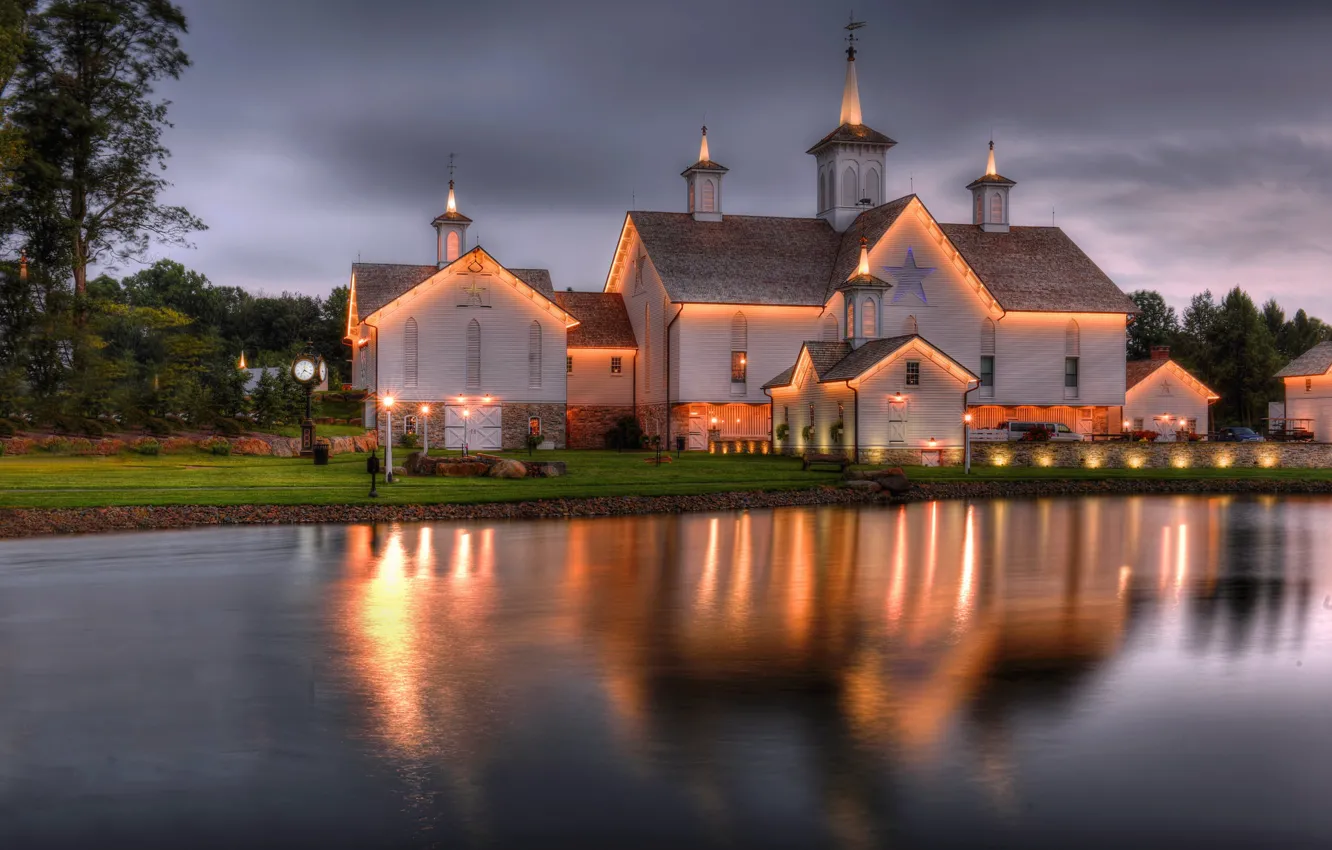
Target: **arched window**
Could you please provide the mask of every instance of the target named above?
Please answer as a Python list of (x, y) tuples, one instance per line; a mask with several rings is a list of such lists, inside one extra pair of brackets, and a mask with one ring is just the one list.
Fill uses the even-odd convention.
[(712, 180), (708, 179), (703, 182), (702, 205), (702, 211), (707, 212), (713, 212), (715, 209), (715, 186)]
[(455, 230), (450, 230), (446, 237), (446, 261), (451, 262), (457, 259), (461, 254), (459, 233)]
[(994, 321), (988, 318), (983, 320), (981, 328), (981, 355), (994, 355), (996, 346), (995, 337), (996, 330)]
[(1076, 320), (1070, 320), (1066, 327), (1066, 356), (1080, 356), (1080, 328)]
[(404, 375), (403, 382), (405, 387), (416, 387), (418, 382), (418, 326), (415, 319), (409, 317), (405, 324), (404, 333)]
[(529, 388), (536, 389), (542, 387), (542, 330), (539, 321), (533, 320), (529, 327), (529, 351), (528, 355), (529, 375)]
[(870, 168), (867, 174), (865, 197), (871, 201), (871, 206), (878, 206), (880, 202), (880, 194), (881, 182), (880, 172), (875, 168)]
[(736, 312), (733, 317), (731, 325), (731, 339), (733, 351), (743, 351), (747, 350), (747, 320), (743, 312)]
[(918, 323), (914, 315), (910, 315), (905, 319), (903, 326), (903, 335), (911, 335), (918, 334)]
[(468, 389), (479, 389), (481, 385), (481, 329), (478, 321), (474, 319), (469, 322), (466, 332), (466, 385)]
[(743, 395), (745, 391), (745, 383), (747, 379), (747, 320), (743, 312), (736, 312), (733, 317), (731, 327), (731, 372), (732, 392)]
[(990, 210), (990, 218), (992, 223), (1002, 223), (1004, 219), (1003, 199), (1000, 193), (996, 192), (991, 195)]
[(691, 179), (688, 183), (688, 208), (691, 213), (695, 211), (695, 190), (694, 181)]
[(975, 197), (974, 224), (980, 224), (984, 223), (984, 197), (982, 193), (976, 192)]
[(826, 169), (821, 169), (819, 174), (818, 195), (818, 202), (819, 212), (828, 208), (827, 199), (827, 174)]
[(868, 339), (876, 338), (877, 334), (876, 307), (874, 301), (869, 298), (865, 298), (862, 303), (861, 316), (862, 329), (861, 330), (861, 336)]
[(846, 309), (846, 336), (849, 338), (854, 336), (856, 327), (856, 317), (855, 306), (853, 302), (848, 299)]
[(836, 342), (838, 337), (838, 328), (836, 319), (834, 315), (828, 314), (825, 318), (823, 323), (822, 340), (830, 342)]
[(858, 200), (857, 195), (857, 179), (855, 170), (852, 166), (848, 166), (844, 171), (842, 178), (842, 197), (841, 204), (844, 206), (854, 206)]

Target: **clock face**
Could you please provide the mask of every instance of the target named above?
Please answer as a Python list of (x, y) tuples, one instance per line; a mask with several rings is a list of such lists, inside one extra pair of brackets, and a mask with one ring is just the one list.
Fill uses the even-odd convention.
[(293, 370), (293, 375), (299, 381), (304, 383), (309, 381), (314, 377), (316, 369), (315, 363), (311, 360), (307, 358), (301, 358), (294, 363)]
[(327, 379), (327, 367), (325, 362), (321, 359), (318, 364), (318, 376), (321, 383)]

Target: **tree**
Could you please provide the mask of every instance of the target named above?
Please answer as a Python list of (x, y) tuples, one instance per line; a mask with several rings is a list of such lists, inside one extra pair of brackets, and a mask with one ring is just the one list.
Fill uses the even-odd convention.
[(1170, 346), (1179, 332), (1179, 324), (1174, 308), (1167, 305), (1163, 297), (1155, 291), (1139, 290), (1129, 295), (1141, 311), (1127, 329), (1128, 340), (1127, 345), (1129, 360), (1148, 359), (1154, 346)]
[(1172, 356), (1186, 368), (1207, 380), (1209, 375), (1209, 353), (1207, 339), (1212, 326), (1216, 320), (1218, 309), (1210, 289), (1192, 297), (1189, 306), (1184, 312), (1179, 331), (1172, 346)]
[(1296, 358), (1319, 343), (1332, 339), (1332, 328), (1317, 318), (1309, 317), (1304, 310), (1300, 308), (1291, 321), (1286, 322), (1277, 338), (1278, 349), (1282, 356), (1288, 360)]
[(1271, 337), (1275, 341), (1279, 339), (1286, 324), (1285, 312), (1274, 298), (1270, 298), (1263, 305), (1261, 313), (1263, 321)]
[(184, 16), (170, 0), (50, 0), (32, 20), (18, 79), (13, 116), (26, 144), (25, 160), (18, 171), (16, 196), (31, 239), (39, 235), (55, 243), (46, 247), (44, 260), (66, 263), (76, 296), (85, 294), (88, 264), (143, 256), (152, 239), (181, 244), (187, 234), (205, 226), (183, 207), (161, 205), (158, 194), (169, 184), (162, 175), (168, 155), (160, 136), (167, 125), (167, 102), (152, 99), (154, 82), (177, 77), (190, 63), (177, 38), (187, 30)]
[(18, 69), (20, 60), (26, 49), (29, 29), (36, 0), (0, 0), (0, 192), (8, 191), (15, 167), (19, 164), (23, 153), (21, 135), (10, 119), (10, 104), (9, 89)]
[(1264, 417), (1267, 402), (1280, 396), (1279, 385), (1272, 377), (1280, 367), (1281, 358), (1262, 315), (1248, 295), (1236, 286), (1227, 295), (1206, 327), (1205, 344), (1209, 355), (1208, 383), (1221, 397), (1218, 419), (1249, 426)]

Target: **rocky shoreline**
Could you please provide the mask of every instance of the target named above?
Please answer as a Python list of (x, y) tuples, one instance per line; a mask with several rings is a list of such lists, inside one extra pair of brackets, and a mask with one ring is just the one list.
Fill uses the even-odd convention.
[(0, 539), (62, 534), (79, 534), (117, 531), (179, 529), (209, 526), (561, 518), (614, 516), (846, 504), (894, 504), (945, 499), (1072, 497), (1094, 495), (1236, 494), (1305, 495), (1332, 494), (1332, 480), (1228, 479), (1182, 480), (1113, 480), (975, 481), (917, 483), (898, 496), (845, 487), (820, 486), (807, 489), (768, 492), (760, 491), (674, 496), (630, 496), (468, 504), (397, 505), (391, 504), (325, 505), (149, 506), (45, 509), (0, 509)]

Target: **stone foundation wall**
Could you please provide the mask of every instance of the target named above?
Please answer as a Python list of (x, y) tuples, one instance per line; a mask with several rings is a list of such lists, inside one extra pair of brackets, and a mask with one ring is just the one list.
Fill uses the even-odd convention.
[(643, 433), (648, 436), (661, 435), (664, 439), (668, 412), (668, 404), (660, 404), (640, 405), (637, 410)]
[(529, 418), (540, 417), (542, 433), (547, 441), (553, 443), (555, 448), (566, 448), (566, 405), (545, 403), (503, 403), (501, 416), (502, 428), (501, 444), (504, 449), (524, 449), (529, 431)]
[(1282, 468), (1332, 468), (1332, 444), (1294, 443), (1132, 443), (1128, 442), (1106, 443), (1014, 443), (972, 443), (973, 466), (989, 466), (1117, 468), (1217, 468), (1240, 467)]
[(632, 417), (635, 413), (633, 406), (587, 406), (569, 406), (567, 410), (566, 447), (572, 449), (602, 449), (606, 447), (605, 434), (614, 427), (619, 419), (627, 416)]

